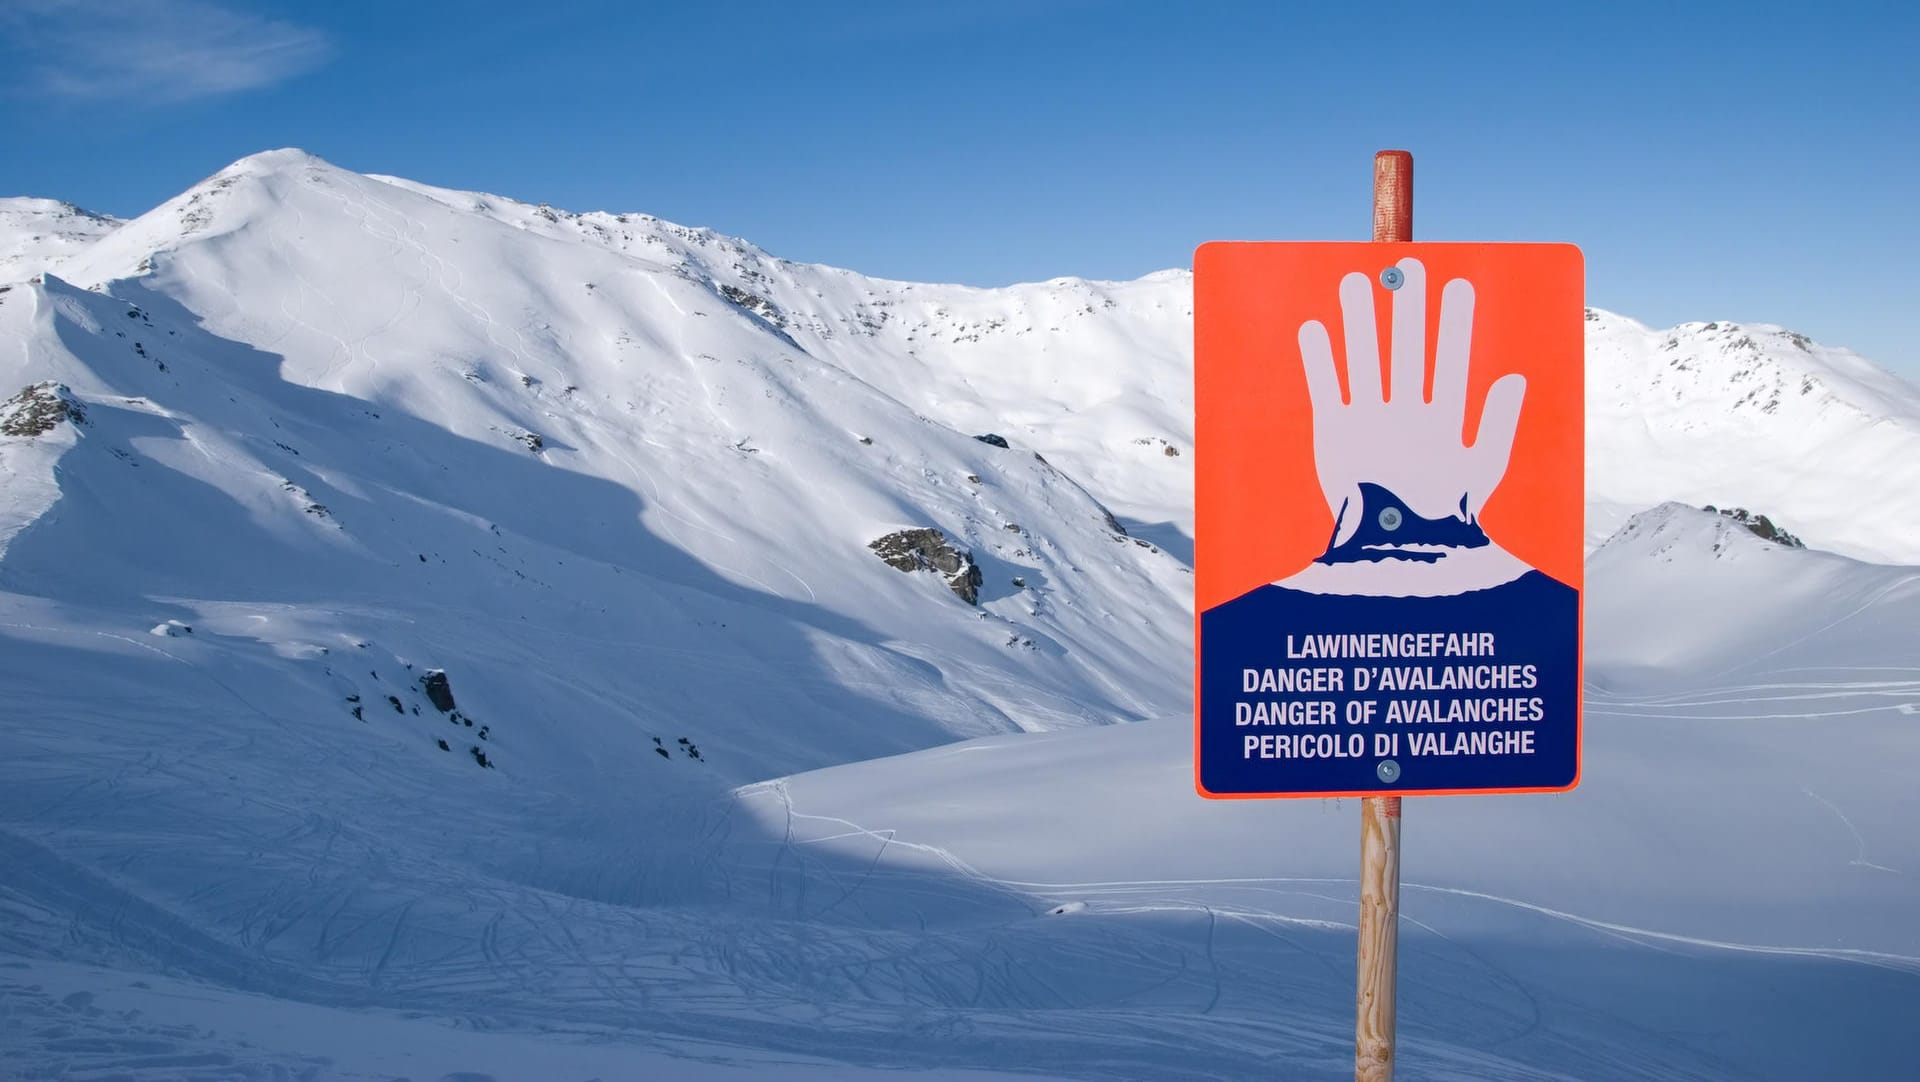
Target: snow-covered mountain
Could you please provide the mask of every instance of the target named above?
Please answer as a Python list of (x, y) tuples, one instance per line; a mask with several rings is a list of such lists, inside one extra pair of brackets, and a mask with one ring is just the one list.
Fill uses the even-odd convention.
[(58, 263), (93, 243), (122, 224), (120, 219), (94, 213), (57, 200), (26, 197), (0, 197), (0, 283), (18, 281)]
[[(1183, 756), (1191, 652), (1191, 277), (1177, 270), (1122, 284), (1065, 279), (995, 290), (896, 282), (778, 259), (745, 242), (635, 214), (579, 214), (342, 170), (295, 150), (251, 156), (124, 224), (37, 199), (8, 201), (0, 223), (0, 687), (0, 1004), (32, 1025), (0, 1040), (0, 1066), (161, 1076), (181, 1055), (293, 1076), (327, 1053), (338, 1077), (437, 1076), (487, 1063), (497, 1077), (780, 1074), (833, 1078), (862, 1067), (997, 1068), (1079, 1077), (1236, 1078), (1279, 1057), (1331, 1069), (1350, 1048), (1352, 819), (1331, 802), (1202, 804)], [(1920, 508), (1920, 392), (1854, 356), (1772, 328), (1689, 325), (1663, 332), (1589, 313), (1590, 501), (1591, 554), (1588, 780), (1574, 795), (1421, 802), (1410, 808), (1403, 1021), (1407, 1078), (1794, 1077), (1841, 1062), (1880, 1068), (1890, 1047), (1781, 1023), (1832, 1001), (1896, 1025), (1920, 1000), (1909, 785), (1913, 720)], [(1753, 507), (1824, 553), (1776, 546), (1702, 504)], [(1417, 1020), (1465, 997), (1480, 1006), (1456, 1026)], [(1624, 1007), (1621, 986), (1646, 978), (1672, 994)], [(1578, 994), (1558, 986), (1555, 965), (1592, 979)], [(1660, 1015), (1698, 993), (1723, 1005)]]
[[(1190, 545), (1191, 332), (1190, 274), (1175, 269), (1123, 284), (1070, 279), (993, 289), (895, 282), (777, 258), (744, 241), (638, 214), (579, 213), (343, 171), (301, 152), (283, 149), (241, 160), (84, 252), (15, 261), (0, 280), (46, 269), (87, 288), (134, 274), (179, 295), (225, 330), (285, 346), (290, 378), (317, 378), (314, 366), (382, 368), (385, 380), (409, 365), (537, 367), (571, 351), (603, 354), (615, 321), (679, 328), (687, 312), (619, 290), (660, 274), (704, 287), (714, 312), (740, 317), (928, 417), (968, 433), (998, 432), (1062, 465), (1142, 535), (1181, 555)], [(1622, 316), (1591, 309), (1588, 331), (1591, 544), (1598, 544), (1632, 512), (1666, 500), (1764, 508), (1817, 546), (1866, 558), (1920, 563), (1920, 508), (1880, 492), (1912, 489), (1920, 463), (1920, 389), (1852, 353), (1774, 326), (1708, 322), (1655, 331)], [(0, 247), (58, 233), (61, 222), (112, 222), (45, 200), (12, 200)], [(466, 277), (479, 274), (506, 309), (493, 324), (462, 291)], [(354, 267), (353, 287), (328, 278), (327, 295), (288, 281), (290, 270), (328, 274)], [(310, 330), (281, 309), (314, 315)], [(439, 335), (456, 327), (463, 354)], [(630, 353), (660, 344), (629, 337)]]
[(1657, 332), (1609, 312), (1588, 312), (1589, 500), (1590, 538), (1603, 538), (1628, 515), (1664, 500), (1761, 508), (1804, 528), (1809, 544), (1870, 560), (1920, 564), (1920, 522), (1908, 493), (1920, 491), (1920, 389), (1847, 350), (1827, 347), (1780, 327), (1708, 321)]
[[(4, 375), (62, 384), (85, 408), (87, 423), (6, 451), (11, 469), (42, 496), (15, 512), (0, 582), (90, 603), (143, 606), (152, 618), (216, 619), (204, 605), (244, 597), (305, 610), (320, 602), (423, 628), (419, 605), (439, 609), (447, 631), (484, 619), (621, 647), (622, 666), (582, 652), (579, 664), (634, 680), (598, 711), (634, 741), (615, 754), (651, 755), (649, 717), (704, 746), (717, 767), (740, 779), (965, 736), (1150, 716), (1180, 707), (1180, 661), (1147, 628), (1184, 628), (1187, 570), (1180, 559), (1127, 532), (1080, 483), (1023, 442), (999, 447), (891, 395), (854, 370), (808, 351), (791, 332), (693, 267), (690, 252), (738, 262), (743, 246), (655, 223), (677, 246), (653, 253), (578, 242), (534, 207), (477, 212), (285, 151), (249, 159), (110, 235), (39, 281), (0, 296), (0, 332), (21, 342)], [(905, 575), (883, 563), (872, 543), (902, 530), (928, 530), (919, 559), (940, 563), (942, 544), (964, 552), (973, 568)], [(68, 441), (58, 490), (46, 481), (48, 441)], [(680, 664), (723, 677), (694, 692)], [(948, 585), (955, 572), (980, 578), (964, 601)]]

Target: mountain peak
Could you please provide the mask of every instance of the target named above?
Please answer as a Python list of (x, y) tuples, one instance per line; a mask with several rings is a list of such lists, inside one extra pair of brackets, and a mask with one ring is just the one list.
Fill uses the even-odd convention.
[(121, 220), (84, 209), (64, 201), (33, 197), (0, 197), (0, 282), (23, 280), (83, 250), (121, 225)]
[(261, 151), (242, 157), (221, 170), (215, 176), (233, 174), (262, 175), (313, 167), (339, 169), (331, 163), (302, 149), (293, 146)]
[(188, 241), (214, 238), (237, 232), (256, 222), (271, 222), (282, 217), (282, 208), (299, 199), (298, 192), (316, 183), (345, 187), (367, 179), (298, 148), (278, 148), (242, 157), (139, 217), (117, 225), (112, 237), (91, 245), (62, 263), (62, 276), (88, 286), (139, 275), (151, 269), (154, 256), (175, 251)]
[(1727, 559), (1768, 550), (1805, 549), (1805, 545), (1792, 534), (1780, 528), (1767, 515), (1740, 508), (1697, 507), (1670, 500), (1633, 516), (1600, 547), (1611, 556), (1619, 550), (1638, 550), (1642, 555), (1665, 556), (1674, 550), (1708, 550), (1716, 558)]
[(36, 215), (55, 220), (68, 219), (79, 219), (111, 223), (120, 220), (111, 216), (94, 212), (65, 201), (47, 198), (27, 196), (0, 197), (0, 215)]

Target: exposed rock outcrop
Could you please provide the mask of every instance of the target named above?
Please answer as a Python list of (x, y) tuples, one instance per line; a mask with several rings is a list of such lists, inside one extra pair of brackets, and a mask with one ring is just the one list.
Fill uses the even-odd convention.
[(970, 552), (950, 544), (940, 531), (931, 527), (896, 531), (870, 542), (869, 546), (887, 565), (906, 572), (926, 570), (941, 574), (952, 591), (969, 604), (977, 604), (983, 577)]
[(86, 423), (85, 410), (65, 385), (52, 381), (44, 381), (24, 388), (11, 399), (0, 405), (0, 435), (23, 437), (37, 436), (52, 430), (64, 420), (78, 425)]
[(730, 284), (720, 284), (717, 291), (730, 303), (755, 315), (777, 327), (785, 327), (785, 320), (778, 308), (764, 297)]
[(450, 713), (457, 707), (450, 689), (450, 682), (444, 670), (435, 669), (429, 671), (421, 677), (420, 682), (429, 700), (436, 709), (443, 713)]
[(1778, 526), (1765, 515), (1751, 512), (1743, 508), (1718, 508), (1708, 504), (1704, 510), (1722, 515), (1742, 525), (1762, 539), (1788, 548), (1805, 548), (1804, 542), (1794, 535)]

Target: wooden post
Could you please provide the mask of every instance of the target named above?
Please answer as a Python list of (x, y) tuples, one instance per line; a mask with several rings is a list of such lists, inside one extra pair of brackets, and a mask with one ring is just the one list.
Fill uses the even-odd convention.
[(1412, 240), (1413, 163), (1410, 151), (1378, 151), (1374, 162), (1373, 218), (1372, 240), (1376, 242), (1408, 242)]
[(1355, 1082), (1392, 1082), (1396, 1034), (1397, 937), (1399, 913), (1401, 799), (1397, 797), (1363, 797), (1361, 817), (1362, 828)]
[[(1355, 1082), (1391, 1082), (1395, 1060), (1397, 960), (1400, 872), (1401, 803), (1400, 797), (1363, 797), (1361, 815), (1362, 828), (1355, 1063)], [(1379, 242), (1412, 241), (1412, 155), (1404, 150), (1377, 152), (1374, 165), (1372, 241)]]

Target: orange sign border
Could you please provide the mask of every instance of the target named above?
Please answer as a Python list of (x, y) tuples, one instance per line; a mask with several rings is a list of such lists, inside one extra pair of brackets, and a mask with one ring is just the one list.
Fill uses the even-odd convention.
[[(1196, 794), (1209, 800), (1232, 800), (1485, 795), (1568, 792), (1580, 786), (1584, 775), (1584, 658), (1585, 606), (1584, 557), (1585, 517), (1585, 306), (1584, 255), (1576, 245), (1553, 243), (1365, 242), (1276, 242), (1214, 241), (1202, 245), (1194, 252), (1194, 353), (1195, 433), (1193, 446), (1196, 502), (1195, 547), (1195, 599), (1192, 630), (1194, 645), (1193, 685), (1193, 780)], [(1386, 267), (1407, 256), (1421, 259), (1428, 269), (1429, 300), (1427, 304), (1429, 367), (1427, 390), (1431, 387), (1431, 357), (1439, 313), (1439, 288), (1446, 280), (1463, 274), (1460, 264), (1491, 249), (1514, 253), (1527, 249), (1566, 260), (1561, 269), (1571, 272), (1581, 312), (1573, 342), (1574, 377), (1559, 381), (1562, 392), (1571, 387), (1574, 410), (1548, 410), (1557, 416), (1543, 420), (1523, 414), (1522, 433), (1517, 433), (1513, 458), (1525, 476), (1523, 450), (1528, 419), (1536, 426), (1561, 422), (1560, 442), (1573, 444), (1578, 483), (1572, 512), (1558, 515), (1552, 529), (1561, 545), (1573, 549), (1570, 565), (1566, 556), (1544, 561), (1555, 569), (1550, 570), (1522, 544), (1523, 559), (1579, 591), (1575, 718), (1575, 772), (1568, 784), (1557, 786), (1482, 788), (1379, 788), (1360, 790), (1244, 793), (1216, 793), (1206, 789), (1201, 779), (1201, 618), (1211, 606), (1203, 586), (1212, 579), (1203, 573), (1201, 537), (1206, 521), (1200, 513), (1205, 462), (1209, 453), (1200, 420), (1209, 397), (1202, 382), (1202, 341), (1215, 329), (1206, 312), (1224, 300), (1215, 286), (1243, 264), (1272, 264), (1282, 255), (1313, 253), (1345, 269), (1321, 274), (1315, 288), (1325, 295), (1289, 308), (1290, 313), (1323, 321), (1335, 341), (1337, 355), (1344, 357), (1337, 293), (1339, 277), (1346, 270)], [(1237, 347), (1272, 357), (1277, 372), (1298, 371), (1297, 321), (1269, 320), (1266, 348), (1241, 341)], [(1492, 343), (1488, 353), (1509, 354), (1513, 335), (1482, 335), (1488, 293), (1524, 295), (1525, 290), (1484, 289), (1485, 275), (1476, 273), (1476, 314), (1473, 338), (1475, 359), (1481, 357), (1487, 338), (1505, 339)], [(1511, 365), (1474, 363), (1469, 374), (1467, 432), (1478, 429), (1480, 404), (1492, 379), (1516, 369)], [(1376, 280), (1374, 294), (1383, 386), (1390, 385), (1389, 294)], [(1292, 380), (1282, 374), (1275, 383), (1298, 383), (1292, 420), (1307, 408), (1303, 374)], [(1324, 511), (1322, 537), (1329, 536), (1333, 521), (1315, 481), (1309, 504)], [(1311, 413), (1306, 414), (1305, 477), (1312, 479)], [(1488, 504), (1491, 533), (1497, 529), (1496, 503), (1524, 502), (1526, 494), (1501, 502), (1498, 491)], [(1241, 290), (1271, 288), (1279, 284), (1256, 272), (1259, 282), (1239, 281)], [(1551, 324), (1567, 319), (1566, 313), (1540, 308), (1541, 321)], [(1266, 308), (1263, 304), (1243, 298), (1229, 309)], [(1251, 589), (1293, 569), (1284, 569), (1245, 587)], [(1298, 268), (1287, 278), (1314, 277), (1315, 268), (1302, 273)], [(1212, 600), (1215, 605), (1237, 596), (1243, 590)], [(1499, 531), (1504, 546), (1511, 529)], [(1306, 487), (1295, 477), (1295, 491)], [(1276, 349), (1273, 338), (1285, 339)]]

